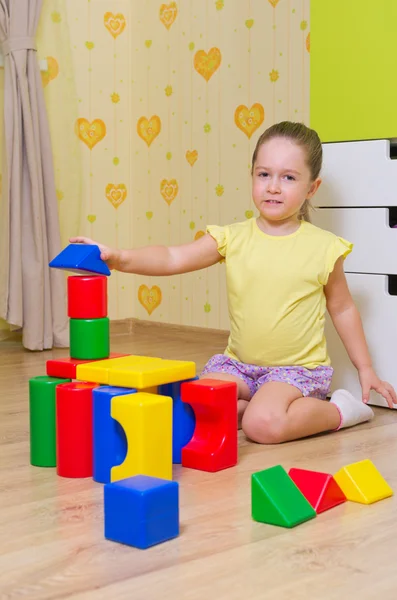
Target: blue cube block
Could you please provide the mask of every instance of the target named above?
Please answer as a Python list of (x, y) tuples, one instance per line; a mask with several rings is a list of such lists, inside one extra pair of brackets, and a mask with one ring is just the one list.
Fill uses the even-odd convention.
[(89, 274), (110, 276), (110, 271), (107, 265), (100, 257), (100, 251), (98, 245), (78, 244), (69, 244), (66, 248), (59, 253), (49, 264), (49, 267), (61, 269), (85, 275)]
[(138, 475), (133, 477), (104, 485), (105, 538), (117, 542), (143, 549), (179, 536), (179, 486), (177, 482), (142, 475)]
[[(181, 385), (184, 381), (180, 381), (174, 383), (161, 385), (158, 389), (158, 394), (172, 397), (173, 401), (173, 435), (172, 439), (173, 449), (173, 464), (181, 464), (182, 460), (182, 449), (192, 438), (195, 428), (195, 417), (194, 412), (191, 406), (183, 402), (181, 398)], [(192, 381), (199, 379), (196, 377), (185, 381)]]
[(103, 483), (107, 483), (111, 481), (111, 471), (112, 467), (120, 464), (124, 461), (127, 451), (127, 442), (124, 430), (118, 421), (111, 416), (111, 403), (113, 397), (129, 394), (136, 393), (136, 389), (108, 386), (101, 386), (93, 390), (93, 478), (96, 482)]

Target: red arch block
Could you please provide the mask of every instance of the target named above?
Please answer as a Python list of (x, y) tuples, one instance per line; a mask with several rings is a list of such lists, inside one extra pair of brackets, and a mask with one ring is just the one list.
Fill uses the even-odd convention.
[(182, 450), (182, 466), (207, 471), (214, 472), (237, 465), (237, 383), (206, 379), (196, 381), (183, 383), (181, 387), (181, 393), (182, 401), (192, 406), (196, 419), (196, 426), (192, 439)]

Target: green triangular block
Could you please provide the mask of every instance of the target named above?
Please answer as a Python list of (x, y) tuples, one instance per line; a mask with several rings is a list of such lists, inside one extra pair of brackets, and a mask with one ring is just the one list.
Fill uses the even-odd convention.
[(252, 518), (256, 521), (290, 528), (315, 517), (317, 513), (306, 499), (281, 465), (277, 465), (268, 469), (252, 474), (251, 479), (252, 505)]

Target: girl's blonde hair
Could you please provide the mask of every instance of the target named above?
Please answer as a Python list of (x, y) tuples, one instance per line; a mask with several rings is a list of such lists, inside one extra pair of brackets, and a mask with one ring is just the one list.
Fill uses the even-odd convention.
[[(256, 162), (259, 149), (261, 145), (274, 138), (285, 138), (294, 142), (303, 148), (305, 152), (307, 164), (310, 170), (312, 182), (319, 176), (322, 165), (322, 157), (323, 155), (321, 142), (317, 132), (309, 128), (302, 123), (284, 121), (273, 125), (266, 130), (258, 139), (252, 158), (252, 173)], [(313, 208), (309, 199), (306, 199), (299, 212), (298, 218), (301, 220), (310, 221), (310, 216), (309, 211)]]

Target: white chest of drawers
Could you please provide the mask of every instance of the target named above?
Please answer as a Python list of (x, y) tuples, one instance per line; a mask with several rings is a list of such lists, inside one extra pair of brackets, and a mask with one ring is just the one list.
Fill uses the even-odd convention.
[[(397, 294), (397, 259), (397, 228), (390, 227), (397, 222), (397, 187), (397, 160), (390, 159), (390, 143), (387, 139), (373, 141), (333, 143), (323, 145), (324, 154), (323, 183), (316, 194), (314, 203), (318, 208), (312, 216), (313, 223), (354, 243), (354, 249), (345, 262), (345, 270), (351, 292), (362, 317), (364, 329), (375, 369), (380, 378), (388, 381), (397, 389)], [(329, 317), (327, 317), (326, 332), (328, 347), (334, 369), (332, 389), (345, 388), (360, 398), (361, 392), (356, 370), (351, 363), (340, 339), (335, 330)], [(370, 403), (382, 406), (388, 406), (382, 397), (372, 391)]]

